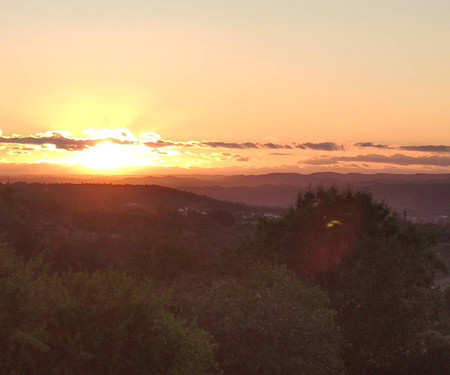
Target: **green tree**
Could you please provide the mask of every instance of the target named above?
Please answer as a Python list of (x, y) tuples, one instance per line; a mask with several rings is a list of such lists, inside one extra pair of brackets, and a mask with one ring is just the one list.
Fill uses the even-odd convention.
[(203, 331), (177, 319), (166, 311), (166, 302), (161, 298), (156, 296), (148, 284), (139, 284), (129, 278), (110, 271), (97, 272), (92, 275), (80, 273), (62, 280), (67, 292), (67, 299), (60, 307), (56, 321), (63, 324), (52, 327), (56, 332), (63, 327), (67, 335), (52, 335), (50, 344), (55, 353), (59, 373), (72, 373), (74, 365), (79, 368), (80, 373), (109, 374), (205, 374), (214, 363), (212, 348), (209, 335)]
[(39, 268), (37, 263), (30, 263), (26, 266), (5, 244), (0, 244), (0, 373), (7, 374), (16, 372), (20, 373), (35, 374), (40, 364), (40, 359), (48, 353), (49, 349), (48, 343), (49, 337), (46, 324), (46, 319), (42, 319), (40, 304), (36, 297), (40, 284), (36, 277), (36, 272)]
[(24, 263), (3, 245), (0, 249), (0, 373), (5, 374), (23, 373), (28, 375), (55, 374), (114, 374), (168, 374), (179, 375), (206, 374), (214, 365), (212, 340), (209, 334), (184, 320), (180, 320), (167, 311), (167, 301), (155, 295), (148, 283), (138, 283), (128, 277), (109, 271), (104, 272), (69, 274), (58, 277), (49, 275), (45, 267), (37, 261)]
[(329, 294), (333, 307), (338, 311), (337, 320), (346, 340), (345, 355), (346, 366), (350, 374), (377, 374), (414, 373), (412, 354), (430, 322), (430, 316), (427, 307), (430, 303), (434, 276), (440, 264), (432, 250), (432, 240), (407, 222), (391, 212), (385, 204), (374, 201), (370, 193), (348, 189), (342, 190), (334, 188), (309, 189), (299, 195), (295, 205), (279, 220), (264, 220), (258, 226), (257, 245), (259, 253), (270, 259), (286, 264), (304, 279), (308, 279), (319, 284)]
[(343, 370), (340, 348), (340, 335), (335, 324), (335, 312), (330, 308), (328, 298), (316, 287), (309, 287), (302, 284), (295, 275), (284, 267), (257, 264), (247, 268), (240, 276), (230, 276), (215, 280), (211, 285), (195, 290), (190, 290), (178, 304), (181, 309), (189, 309), (191, 316), (197, 316), (199, 324), (210, 332), (218, 343), (217, 359), (225, 374), (243, 375), (252, 374), (270, 375), (275, 374), (291, 375), (296, 374), (341, 374)]

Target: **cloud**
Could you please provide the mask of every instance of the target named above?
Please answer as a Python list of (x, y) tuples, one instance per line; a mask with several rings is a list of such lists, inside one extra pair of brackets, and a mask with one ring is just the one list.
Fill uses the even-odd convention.
[[(343, 145), (333, 142), (306, 142), (300, 143), (294, 142), (284, 143), (274, 140), (263, 143), (254, 142), (204, 141), (193, 140), (183, 141), (166, 140), (154, 133), (149, 133), (136, 138), (128, 131), (109, 132), (108, 128), (104, 132), (91, 132), (84, 138), (75, 138), (66, 132), (53, 132), (31, 135), (18, 135), (8, 136), (0, 135), (0, 150), (4, 150), (13, 155), (29, 155), (33, 152), (45, 149), (49, 151), (62, 150), (69, 152), (79, 152), (106, 142), (122, 145), (129, 145), (146, 146), (163, 155), (174, 156), (175, 148), (185, 155), (191, 150), (198, 157), (205, 157), (198, 153), (203, 151), (205, 155), (213, 153), (221, 149), (222, 155), (220, 160), (232, 160), (245, 162), (249, 160), (249, 150), (259, 150), (274, 158), (278, 156), (288, 156), (310, 151), (321, 151), (327, 155), (299, 162), (304, 165), (333, 167), (356, 162), (361, 165), (371, 163), (405, 166), (413, 165), (435, 167), (450, 167), (450, 146), (440, 145), (427, 145), (419, 146), (378, 144), (371, 142), (362, 142), (350, 144), (345, 150)], [(376, 153), (353, 156), (349, 155), (351, 148), (362, 148), (384, 150), (398, 150), (397, 154), (388, 156)], [(227, 154), (227, 150), (238, 150), (242, 155)], [(426, 152), (431, 154), (420, 156), (414, 156), (414, 152)], [(338, 157), (330, 154), (339, 150)]]
[[(300, 146), (303, 146), (309, 149), (316, 150), (329, 151), (333, 151), (344, 150), (343, 146), (332, 142), (328, 142), (316, 143), (306, 142), (308, 143), (304, 143)], [(299, 148), (298, 145), (297, 144), (297, 148)]]
[(278, 156), (288, 156), (292, 155), (292, 153), (282, 152), (273, 152), (269, 153), (269, 155)]
[(283, 149), (284, 147), (283, 145), (272, 143), (267, 143), (263, 145), (264, 148), (273, 149)]
[(243, 148), (258, 148), (258, 145), (256, 143), (250, 142), (246, 142), (241, 144), (245, 147)]
[(316, 158), (305, 160), (299, 161), (299, 164), (318, 165), (332, 165), (337, 164), (340, 160), (339, 158), (331, 157), (323, 157), (321, 158)]
[(178, 146), (183, 146), (183, 144), (176, 143), (176, 142), (162, 140), (158, 140), (156, 141), (151, 141), (149, 142), (145, 141), (141, 143), (145, 145), (146, 146), (152, 148), (160, 148)]
[(55, 132), (50, 135), (40, 135), (21, 137), (22, 136), (6, 137), (0, 137), (0, 144), (29, 145), (36, 145), (41, 146), (50, 145), (54, 145), (57, 149), (69, 151), (80, 151), (86, 149), (84, 148), (92, 147), (100, 143), (107, 141), (118, 144), (132, 144), (133, 142), (125, 140), (120, 140), (112, 138), (102, 139), (81, 139), (69, 138), (59, 133)]
[(449, 153), (450, 151), (450, 146), (438, 145), (439, 146), (433, 145), (427, 145), (423, 146), (402, 146), (398, 147), (399, 149), (409, 151), (415, 151), (430, 152), (445, 153)]
[(408, 146), (391, 146), (383, 144), (377, 144), (370, 142), (366, 142), (362, 143), (355, 143), (354, 146), (362, 148), (366, 148), (389, 149), (407, 151), (430, 152), (439, 153), (450, 153), (450, 146), (440, 145), (430, 145)]
[(450, 167), (450, 157), (438, 156), (428, 156), (414, 157), (402, 154), (397, 154), (390, 156), (375, 154), (367, 154), (369, 155), (345, 156), (335, 157), (315, 158), (300, 162), (300, 163), (312, 165), (330, 165), (342, 162), (354, 162), (375, 163), (392, 164), (405, 166), (414, 165), (445, 167)]
[(234, 149), (268, 149), (272, 150), (283, 149), (306, 149), (326, 151), (331, 151), (344, 150), (343, 146), (332, 142), (312, 143), (313, 142), (299, 143), (287, 143), (269, 142), (265, 143), (247, 142), (205, 141), (180, 141), (164, 140), (160, 136), (153, 133), (144, 134), (139, 138), (134, 137), (128, 130), (120, 129), (116, 131), (107, 129), (100, 131), (86, 131), (88, 138), (72, 138), (68, 132), (52, 132), (27, 136), (0, 136), (0, 144), (37, 146), (44, 147), (48, 145), (53, 145), (56, 149), (70, 151), (81, 151), (87, 148), (94, 147), (99, 144), (105, 142), (124, 145), (139, 144), (156, 149), (168, 147), (191, 148), (209, 148)]
[(215, 141), (206, 141), (204, 142), (198, 143), (199, 146), (216, 148), (237, 149), (241, 149), (258, 148), (258, 145), (254, 143), (250, 142), (240, 143), (229, 142)]
[(31, 152), (30, 151), (14, 150), (10, 150), (12, 151), (8, 151), (8, 155), (31, 155)]
[(359, 143), (355, 143), (356, 148), (357, 147), (366, 148), (373, 148), (384, 149), (388, 149), (391, 148), (387, 145), (381, 144), (377, 144), (370, 142), (361, 142)]
[(242, 143), (227, 142), (215, 141), (205, 141), (198, 143), (198, 146), (203, 147), (221, 148), (230, 149), (295, 149), (293, 148), (302, 149), (307, 149), (327, 151), (331, 151), (344, 150), (343, 146), (332, 142), (314, 143), (309, 142), (301, 144), (297, 143), (285, 144), (287, 143), (273, 143), (275, 142), (261, 143), (248, 142)]

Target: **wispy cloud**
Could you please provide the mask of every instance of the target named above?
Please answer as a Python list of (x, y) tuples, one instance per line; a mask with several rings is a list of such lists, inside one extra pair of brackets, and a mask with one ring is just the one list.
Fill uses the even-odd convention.
[(364, 168), (387, 165), (401, 169), (410, 170), (437, 169), (446, 171), (450, 166), (450, 147), (443, 145), (390, 145), (382, 143), (365, 142), (341, 144), (334, 142), (282, 142), (272, 138), (261, 142), (250, 141), (240, 142), (217, 140), (176, 140), (164, 139), (153, 132), (136, 137), (127, 129), (104, 130), (87, 132), (84, 138), (71, 137), (70, 133), (56, 131), (31, 135), (0, 136), (0, 151), (4, 154), (4, 163), (50, 163), (55, 162), (67, 164), (67, 159), (76, 162), (80, 158), (100, 158), (101, 147), (96, 147), (104, 144), (123, 145), (124, 158), (140, 158), (141, 165), (163, 165), (190, 168), (191, 166), (226, 167), (237, 166), (247, 168), (279, 168), (281, 163), (295, 164), (303, 154), (304, 160), (300, 161), (301, 168), (331, 169), (352, 167)]
[(192, 144), (202, 147), (220, 148), (225, 149), (246, 149), (259, 148), (257, 144), (255, 143), (250, 142), (240, 143), (229, 142), (215, 141), (207, 141), (203, 142), (196, 142)]
[(355, 143), (355, 146), (361, 148), (372, 148), (385, 149), (389, 149), (390, 147), (390, 146), (382, 144), (376, 144), (372, 142), (362, 142), (358, 143)]
[(82, 139), (70, 138), (56, 132), (55, 132), (50, 135), (17, 136), (9, 137), (0, 137), (0, 144), (29, 145), (35, 145), (39, 146), (50, 145), (54, 145), (57, 149), (69, 151), (80, 151), (89, 147), (93, 147), (98, 144), (106, 142), (106, 141), (117, 144), (132, 144), (132, 141), (124, 140), (120, 140), (115, 138), (93, 139)]
[(344, 150), (343, 146), (336, 143), (330, 142), (314, 143), (310, 142), (302, 143), (274, 143), (276, 142), (261, 143), (249, 142), (241, 143), (225, 142), (215, 141), (213, 142), (207, 142), (193, 143), (196, 145), (203, 147), (238, 149), (296, 149), (306, 149), (328, 151), (335, 151)]
[(304, 143), (300, 146), (303, 146), (309, 149), (315, 150), (328, 151), (337, 151), (344, 150), (344, 147), (335, 143), (331, 142), (316, 143), (306, 142), (308, 143)]
[(438, 145), (440, 146), (429, 145), (425, 145), (427, 146), (401, 146), (397, 149), (409, 151), (413, 151), (430, 152), (443, 153), (450, 153), (450, 146)]
[(392, 164), (405, 166), (414, 165), (445, 167), (450, 167), (450, 157), (444, 156), (425, 156), (415, 157), (402, 154), (397, 154), (389, 156), (376, 154), (367, 154), (369, 155), (345, 156), (316, 158), (310, 159), (300, 162), (304, 164), (317, 165), (328, 165), (337, 164), (341, 162), (354, 162), (375, 163)]
[(450, 153), (450, 146), (440, 145), (427, 145), (409, 146), (393, 145), (377, 144), (370, 142), (364, 142), (360, 143), (355, 143), (354, 146), (360, 148), (367, 148), (388, 149), (392, 150), (413, 151), (422, 152), (443, 153)]
[(291, 156), (292, 154), (293, 153), (281, 152), (270, 152), (269, 155), (278, 156)]
[(160, 139), (148, 141), (145, 137), (140, 139), (137, 138), (129, 139), (114, 137), (90, 138), (75, 138), (64, 135), (58, 132), (51, 132), (53, 133), (43, 135), (0, 137), (0, 144), (47, 145), (53, 145), (58, 149), (70, 151), (80, 151), (87, 148), (92, 147), (104, 142), (108, 142), (127, 145), (132, 144), (142, 144), (151, 148), (180, 147), (186, 148), (191, 147), (203, 148), (240, 149), (306, 149), (328, 151), (333, 151), (344, 150), (343, 146), (332, 142), (312, 143), (313, 142), (299, 143), (279, 143), (271, 142), (267, 143), (247, 142), (203, 141), (192, 140), (190, 141), (176, 141)]
[[(287, 147), (286, 145), (271, 143), (266, 143), (262, 145), (262, 148), (273, 149), (283, 149)], [(292, 148), (290, 145), (289, 148)]]
[(159, 148), (170, 147), (174, 147), (181, 146), (183, 145), (176, 142), (175, 142), (163, 140), (160, 140), (156, 141), (145, 141), (141, 143), (148, 147), (157, 149)]

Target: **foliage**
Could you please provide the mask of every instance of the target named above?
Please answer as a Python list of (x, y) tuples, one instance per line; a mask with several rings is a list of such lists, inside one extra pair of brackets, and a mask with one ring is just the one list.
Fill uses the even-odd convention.
[(24, 371), (29, 365), (30, 374), (34, 374), (34, 367), (40, 364), (39, 358), (50, 350), (48, 344), (47, 319), (42, 320), (38, 301), (35, 297), (39, 292), (40, 283), (37, 279), (34, 285), (32, 281), (35, 277), (35, 264), (24, 265), (3, 243), (0, 247), (0, 354), (0, 373), (7, 374), (15, 371)]
[(265, 220), (259, 224), (257, 245), (260, 254), (269, 259), (286, 264), (302, 277), (318, 283), (328, 292), (333, 306), (338, 312), (337, 321), (346, 340), (345, 359), (348, 371), (352, 374), (398, 373), (405, 363), (411, 363), (411, 353), (418, 342), (423, 342), (422, 338), (429, 322), (427, 307), (431, 300), (431, 292), (436, 271), (439, 267), (439, 263), (431, 248), (432, 239), (395, 215), (383, 204), (374, 201), (370, 193), (362, 191), (317, 188), (308, 190), (298, 196), (296, 204), (279, 220), (273, 221)]
[(166, 310), (166, 302), (154, 294), (148, 284), (139, 284), (131, 279), (111, 271), (97, 272), (91, 275), (82, 273), (65, 275), (64, 277), (48, 276), (42, 267), (32, 263), (24, 264), (7, 249), (2, 247), (0, 263), (0, 331), (2, 347), (0, 354), (0, 372), (6, 374), (18, 373), (35, 374), (172, 374), (180, 375), (204, 374), (214, 366), (212, 341), (206, 332), (175, 317)]
[(191, 316), (197, 316), (199, 324), (210, 332), (219, 344), (217, 360), (226, 374), (286, 374), (340, 374), (343, 370), (340, 349), (340, 336), (335, 324), (335, 312), (329, 308), (327, 297), (316, 287), (306, 287), (286, 268), (275, 266), (257, 264), (239, 277), (216, 280), (211, 286), (192, 292), (180, 305), (185, 308), (189, 307)]
[[(296, 203), (279, 220), (263, 219), (258, 223), (255, 239), (246, 231), (253, 228), (252, 220), (233, 212), (233, 206), (217, 202), (205, 211), (198, 209), (205, 200), (164, 188), (96, 185), (45, 185), (10, 184), (0, 187), (0, 229), (23, 260), (4, 245), (0, 246), (0, 374), (202, 374), (209, 371), (228, 374), (322, 374), (445, 375), (449, 373), (450, 331), (450, 291), (437, 289), (432, 282), (440, 267), (435, 251), (440, 250), (445, 261), (448, 251), (448, 227), (411, 225), (365, 191), (311, 188), (300, 194)], [(185, 207), (186, 198), (190, 200), (189, 208), (180, 213), (176, 207)], [(438, 237), (438, 247), (428, 234), (433, 232)], [(171, 295), (173, 302), (161, 295)]]

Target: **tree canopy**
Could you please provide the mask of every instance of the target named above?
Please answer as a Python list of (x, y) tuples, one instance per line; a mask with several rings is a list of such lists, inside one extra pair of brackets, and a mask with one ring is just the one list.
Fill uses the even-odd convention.
[[(22, 190), (9, 184), (0, 189), (0, 231), (5, 231), (5, 241), (0, 240), (0, 374), (164, 374), (189, 375), (214, 374), (235, 375), (259, 374), (436, 375), (450, 374), (450, 331), (449, 288), (441, 291), (434, 283), (436, 272), (442, 268), (436, 250), (450, 249), (446, 228), (437, 228), (439, 246), (435, 247), (428, 226), (415, 225), (396, 214), (366, 191), (333, 188), (310, 188), (300, 193), (294, 205), (278, 218), (261, 218), (255, 225), (254, 216), (232, 212), (221, 206), (200, 213), (194, 210), (180, 212), (172, 207), (152, 207), (104, 203), (95, 205), (95, 197), (106, 189), (94, 186), (59, 186), (49, 190), (64, 192), (61, 196), (47, 192), (45, 185), (22, 186)], [(70, 199), (87, 190), (92, 204), (73, 204)], [(120, 187), (120, 197), (126, 203), (132, 195), (133, 187)], [(144, 194), (147, 190), (140, 186), (137, 193)]]
[(303, 279), (319, 284), (328, 294), (337, 313), (337, 320), (346, 341), (345, 356), (348, 372), (356, 374), (398, 373), (401, 369), (413, 374), (414, 369), (404, 367), (413, 362), (412, 358), (421, 354), (417, 352), (417, 343), (422, 340), (430, 321), (429, 307), (432, 302), (434, 277), (441, 264), (432, 249), (433, 240), (425, 233), (418, 231), (407, 221), (390, 211), (386, 205), (375, 201), (369, 192), (338, 188), (313, 188), (299, 194), (297, 201), (280, 220), (262, 220), (259, 225), (256, 245), (260, 255), (286, 265), (293, 270)]
[(167, 311), (167, 302), (162, 298), (156, 296), (148, 284), (138, 283), (130, 278), (111, 271), (97, 272), (91, 275), (85, 273), (69, 274), (62, 277), (50, 275), (36, 262), (23, 263), (6, 246), (0, 246), (0, 253), (0, 372), (4, 374), (23, 373), (32, 375), (49, 374), (128, 374), (171, 374), (178, 375), (205, 374), (215, 366), (212, 341), (208, 333), (186, 321), (178, 319)]

